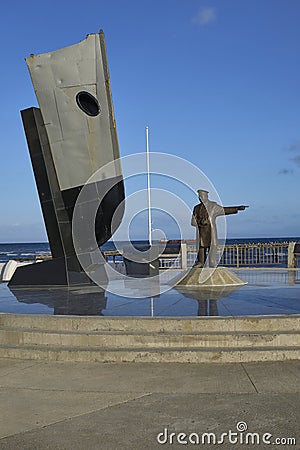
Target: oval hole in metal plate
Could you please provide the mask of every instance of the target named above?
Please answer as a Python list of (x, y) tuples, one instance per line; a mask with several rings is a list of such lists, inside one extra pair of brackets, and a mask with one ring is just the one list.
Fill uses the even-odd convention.
[(93, 95), (88, 92), (84, 91), (80, 91), (76, 96), (76, 100), (77, 104), (82, 111), (88, 115), (93, 117), (97, 116), (100, 112), (100, 106), (98, 101)]

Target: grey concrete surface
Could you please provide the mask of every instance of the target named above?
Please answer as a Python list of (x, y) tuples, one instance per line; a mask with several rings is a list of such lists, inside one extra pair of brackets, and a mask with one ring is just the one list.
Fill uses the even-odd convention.
[[(215, 433), (217, 439), (230, 430), (237, 432), (237, 422), (243, 421), (247, 423), (248, 431), (241, 433), (244, 438), (247, 432), (258, 433), (261, 440), (264, 433), (272, 434), (271, 442), (276, 438), (294, 438), (299, 442), (295, 445), (276, 445), (276, 448), (300, 448), (299, 424), (300, 418), (300, 385), (299, 381), (300, 361), (265, 363), (228, 364), (121, 364), (42, 362), (0, 359), (0, 395), (1, 407), (0, 430), (0, 449), (7, 450), (77, 450), (111, 449), (116, 450), (196, 447), (191, 444), (170, 443), (170, 433), (196, 433), (201, 437), (204, 432)], [(204, 448), (236, 449), (248, 448), (270, 448), (270, 445), (234, 444), (227, 442), (215, 445), (206, 443), (197, 447)], [(168, 444), (158, 444), (157, 435), (168, 429)]]
[(221, 364), (295, 360), (299, 360), (300, 336), (300, 315), (260, 316), (238, 317), (170, 318), (105, 317), (53, 316), (0, 314), (0, 358), (48, 361), (76, 362), (129, 363), (214, 363)]

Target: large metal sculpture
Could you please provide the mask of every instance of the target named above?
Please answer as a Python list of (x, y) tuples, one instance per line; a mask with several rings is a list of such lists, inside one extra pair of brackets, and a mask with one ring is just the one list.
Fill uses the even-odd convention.
[[(91, 34), (83, 41), (75, 45), (52, 52), (30, 57), (26, 60), (40, 108), (31, 108), (21, 111), (22, 118), (52, 255), (52, 260), (24, 267), (18, 268), (9, 286), (40, 286), (51, 285), (66, 286), (89, 283), (89, 279), (83, 271), (74, 250), (72, 235), (72, 216), (77, 197), (82, 188), (96, 171), (111, 161), (115, 161), (115, 172), (109, 174), (100, 181), (89, 184), (91, 202), (97, 202), (100, 193), (109, 186), (109, 190), (99, 206), (95, 223), (95, 234), (99, 246), (108, 240), (114, 231), (111, 227), (112, 219), (115, 209), (124, 201), (124, 188), (119, 163), (119, 151), (109, 78), (104, 35), (102, 31), (98, 34)], [(114, 220), (114, 228), (120, 223)]]

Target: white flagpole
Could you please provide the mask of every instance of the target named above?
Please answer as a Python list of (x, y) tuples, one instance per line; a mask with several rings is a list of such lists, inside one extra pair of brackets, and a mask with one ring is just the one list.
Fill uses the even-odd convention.
[[(149, 143), (149, 129), (150, 128), (146, 127), (146, 149), (147, 171), (147, 188), (148, 210), (148, 235), (149, 245), (152, 246), (152, 227), (151, 208), (151, 196), (150, 175), (150, 164)], [(150, 299), (150, 303), (151, 317), (154, 317), (154, 300), (152, 296)]]
[(148, 208), (148, 236), (149, 244), (151, 247), (152, 243), (152, 229), (151, 208), (151, 203), (150, 182), (150, 166), (149, 145), (149, 130), (147, 126), (146, 129), (146, 147), (147, 167), (147, 188)]

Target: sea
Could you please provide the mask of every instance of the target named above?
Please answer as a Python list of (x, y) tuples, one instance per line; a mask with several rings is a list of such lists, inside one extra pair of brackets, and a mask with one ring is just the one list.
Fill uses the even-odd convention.
[[(41, 255), (51, 254), (49, 244), (47, 243), (0, 243), (0, 263), (6, 262), (10, 260), (32, 260)], [(266, 243), (275, 242), (300, 242), (300, 237), (292, 237), (276, 238), (272, 237), (270, 238), (249, 238), (229, 239), (225, 240), (227, 244)], [(113, 250), (116, 248), (113, 241), (109, 241), (101, 247), (101, 250)], [(147, 241), (132, 241), (132, 244), (140, 249), (144, 247), (147, 248)], [(179, 243), (180, 242), (170, 241), (167, 245), (168, 252), (172, 253), (172, 248), (178, 247)]]

